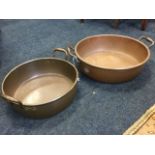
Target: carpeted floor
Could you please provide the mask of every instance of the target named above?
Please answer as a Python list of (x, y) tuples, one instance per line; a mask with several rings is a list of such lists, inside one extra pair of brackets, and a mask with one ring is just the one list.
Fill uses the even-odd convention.
[[(116, 85), (100, 83), (92, 80), (83, 75), (80, 75), (81, 81), (79, 82), (77, 94), (74, 101), (67, 109), (51, 118), (38, 120), (26, 118), (13, 111), (11, 107), (4, 101), (0, 98), (0, 134), (121, 134), (131, 125), (151, 106), (155, 103), (155, 46), (151, 48), (151, 59), (144, 68), (143, 72), (135, 79), (129, 82), (121, 84), (114, 84)], [(66, 47), (69, 42), (74, 45), (77, 41), (86, 36), (94, 34), (108, 33), (112, 33), (128, 35), (137, 38), (142, 35), (148, 35), (155, 39), (155, 21), (150, 21), (146, 31), (141, 31), (140, 28), (139, 20), (124, 20), (117, 30), (112, 27), (113, 20), (86, 20), (85, 24), (80, 24), (78, 20), (0, 20), (0, 82), (1, 82), (6, 73), (14, 66), (22, 62), (33, 58), (51, 56), (51, 49), (58, 47)], [(96, 94), (91, 94), (94, 90)]]

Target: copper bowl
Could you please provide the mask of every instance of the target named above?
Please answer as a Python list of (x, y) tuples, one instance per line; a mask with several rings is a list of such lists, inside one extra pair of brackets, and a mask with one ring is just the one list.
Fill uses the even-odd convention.
[(5, 77), (2, 83), (1, 96), (11, 104), (15, 110), (23, 114), (23, 115), (35, 118), (42, 118), (51, 116), (61, 111), (69, 105), (75, 96), (78, 78), (78, 72), (75, 66), (66, 60), (64, 60), (52, 57), (47, 57), (45, 58), (40, 58), (27, 61), (13, 68)]
[[(108, 83), (118, 83), (128, 81), (134, 78), (139, 74), (143, 67), (149, 59), (150, 57), (150, 51), (149, 47), (153, 46), (154, 45), (154, 41), (149, 37), (142, 36), (138, 39), (133, 38), (128, 36), (111, 34), (102, 34), (100, 35), (96, 35), (87, 37), (79, 41), (75, 46), (75, 48), (67, 48), (67, 50), (73, 58), (78, 60), (80, 68), (81, 71), (89, 77), (95, 80)], [(147, 42), (148, 46), (144, 43), (143, 44), (142, 40), (146, 42)]]

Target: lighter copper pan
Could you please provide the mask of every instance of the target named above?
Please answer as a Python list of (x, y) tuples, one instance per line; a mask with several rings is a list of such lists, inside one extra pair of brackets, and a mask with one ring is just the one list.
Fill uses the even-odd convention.
[[(118, 83), (127, 81), (132, 79), (138, 75), (146, 62), (149, 60), (150, 56), (150, 51), (148, 47), (142, 42), (138, 40), (131, 37), (120, 35), (113, 35), (108, 34), (104, 35), (96, 35), (84, 38), (77, 43), (75, 47), (75, 56), (78, 58), (81, 71), (83, 72), (91, 78), (102, 82), (113, 83)], [(151, 42), (150, 47), (154, 44), (154, 42), (151, 38), (142, 36), (141, 39), (147, 40), (150, 44)]]

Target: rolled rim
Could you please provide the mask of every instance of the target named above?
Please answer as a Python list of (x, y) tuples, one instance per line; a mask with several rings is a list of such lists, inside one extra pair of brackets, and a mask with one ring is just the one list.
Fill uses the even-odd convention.
[[(75, 53), (78, 59), (84, 63), (92, 67), (94, 67), (100, 69), (110, 70), (115, 71), (122, 71), (136, 68), (144, 65), (149, 59), (151, 54), (150, 55), (150, 50), (148, 46), (139, 40), (129, 36), (124, 35), (112, 34), (96, 34), (98, 35), (94, 35), (88, 36), (82, 39), (78, 42), (77, 43), (75, 46)], [(77, 47), (83, 42), (88, 39), (99, 37), (107, 37), (105, 36), (110, 37), (108, 36), (115, 37), (120, 37), (132, 40), (138, 43), (139, 44), (140, 44), (146, 49), (147, 53), (147, 57), (145, 58), (146, 59), (136, 65), (130, 66), (132, 67), (120, 68), (114, 68), (102, 67), (93, 65), (87, 62), (79, 55), (77, 51)]]

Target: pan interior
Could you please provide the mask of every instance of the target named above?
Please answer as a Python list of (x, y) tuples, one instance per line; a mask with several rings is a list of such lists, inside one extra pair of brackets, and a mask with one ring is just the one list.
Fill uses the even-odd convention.
[(46, 103), (56, 99), (62, 96), (72, 87), (73, 83), (73, 81), (67, 77), (61, 74), (50, 73), (48, 74), (39, 75), (27, 80), (20, 85), (16, 90), (14, 94), (14, 97), (20, 100), (25, 105), (35, 105), (43, 103)]
[(127, 53), (118, 51), (98, 51), (96, 52), (90, 53), (87, 55), (85, 55), (84, 59), (86, 62), (95, 66), (109, 68), (115, 68), (113, 69), (121, 68), (125, 68), (133, 66), (139, 63), (139, 62), (136, 58), (132, 56)]
[(92, 36), (84, 39), (79, 42), (76, 47), (76, 52), (79, 58), (80, 59), (89, 64), (98, 67), (114, 69), (124, 69), (128, 68), (133, 67), (142, 63), (149, 57), (149, 52), (147, 48), (142, 43), (137, 40), (130, 37), (123, 36), (119, 35), (95, 35), (97, 36)]

